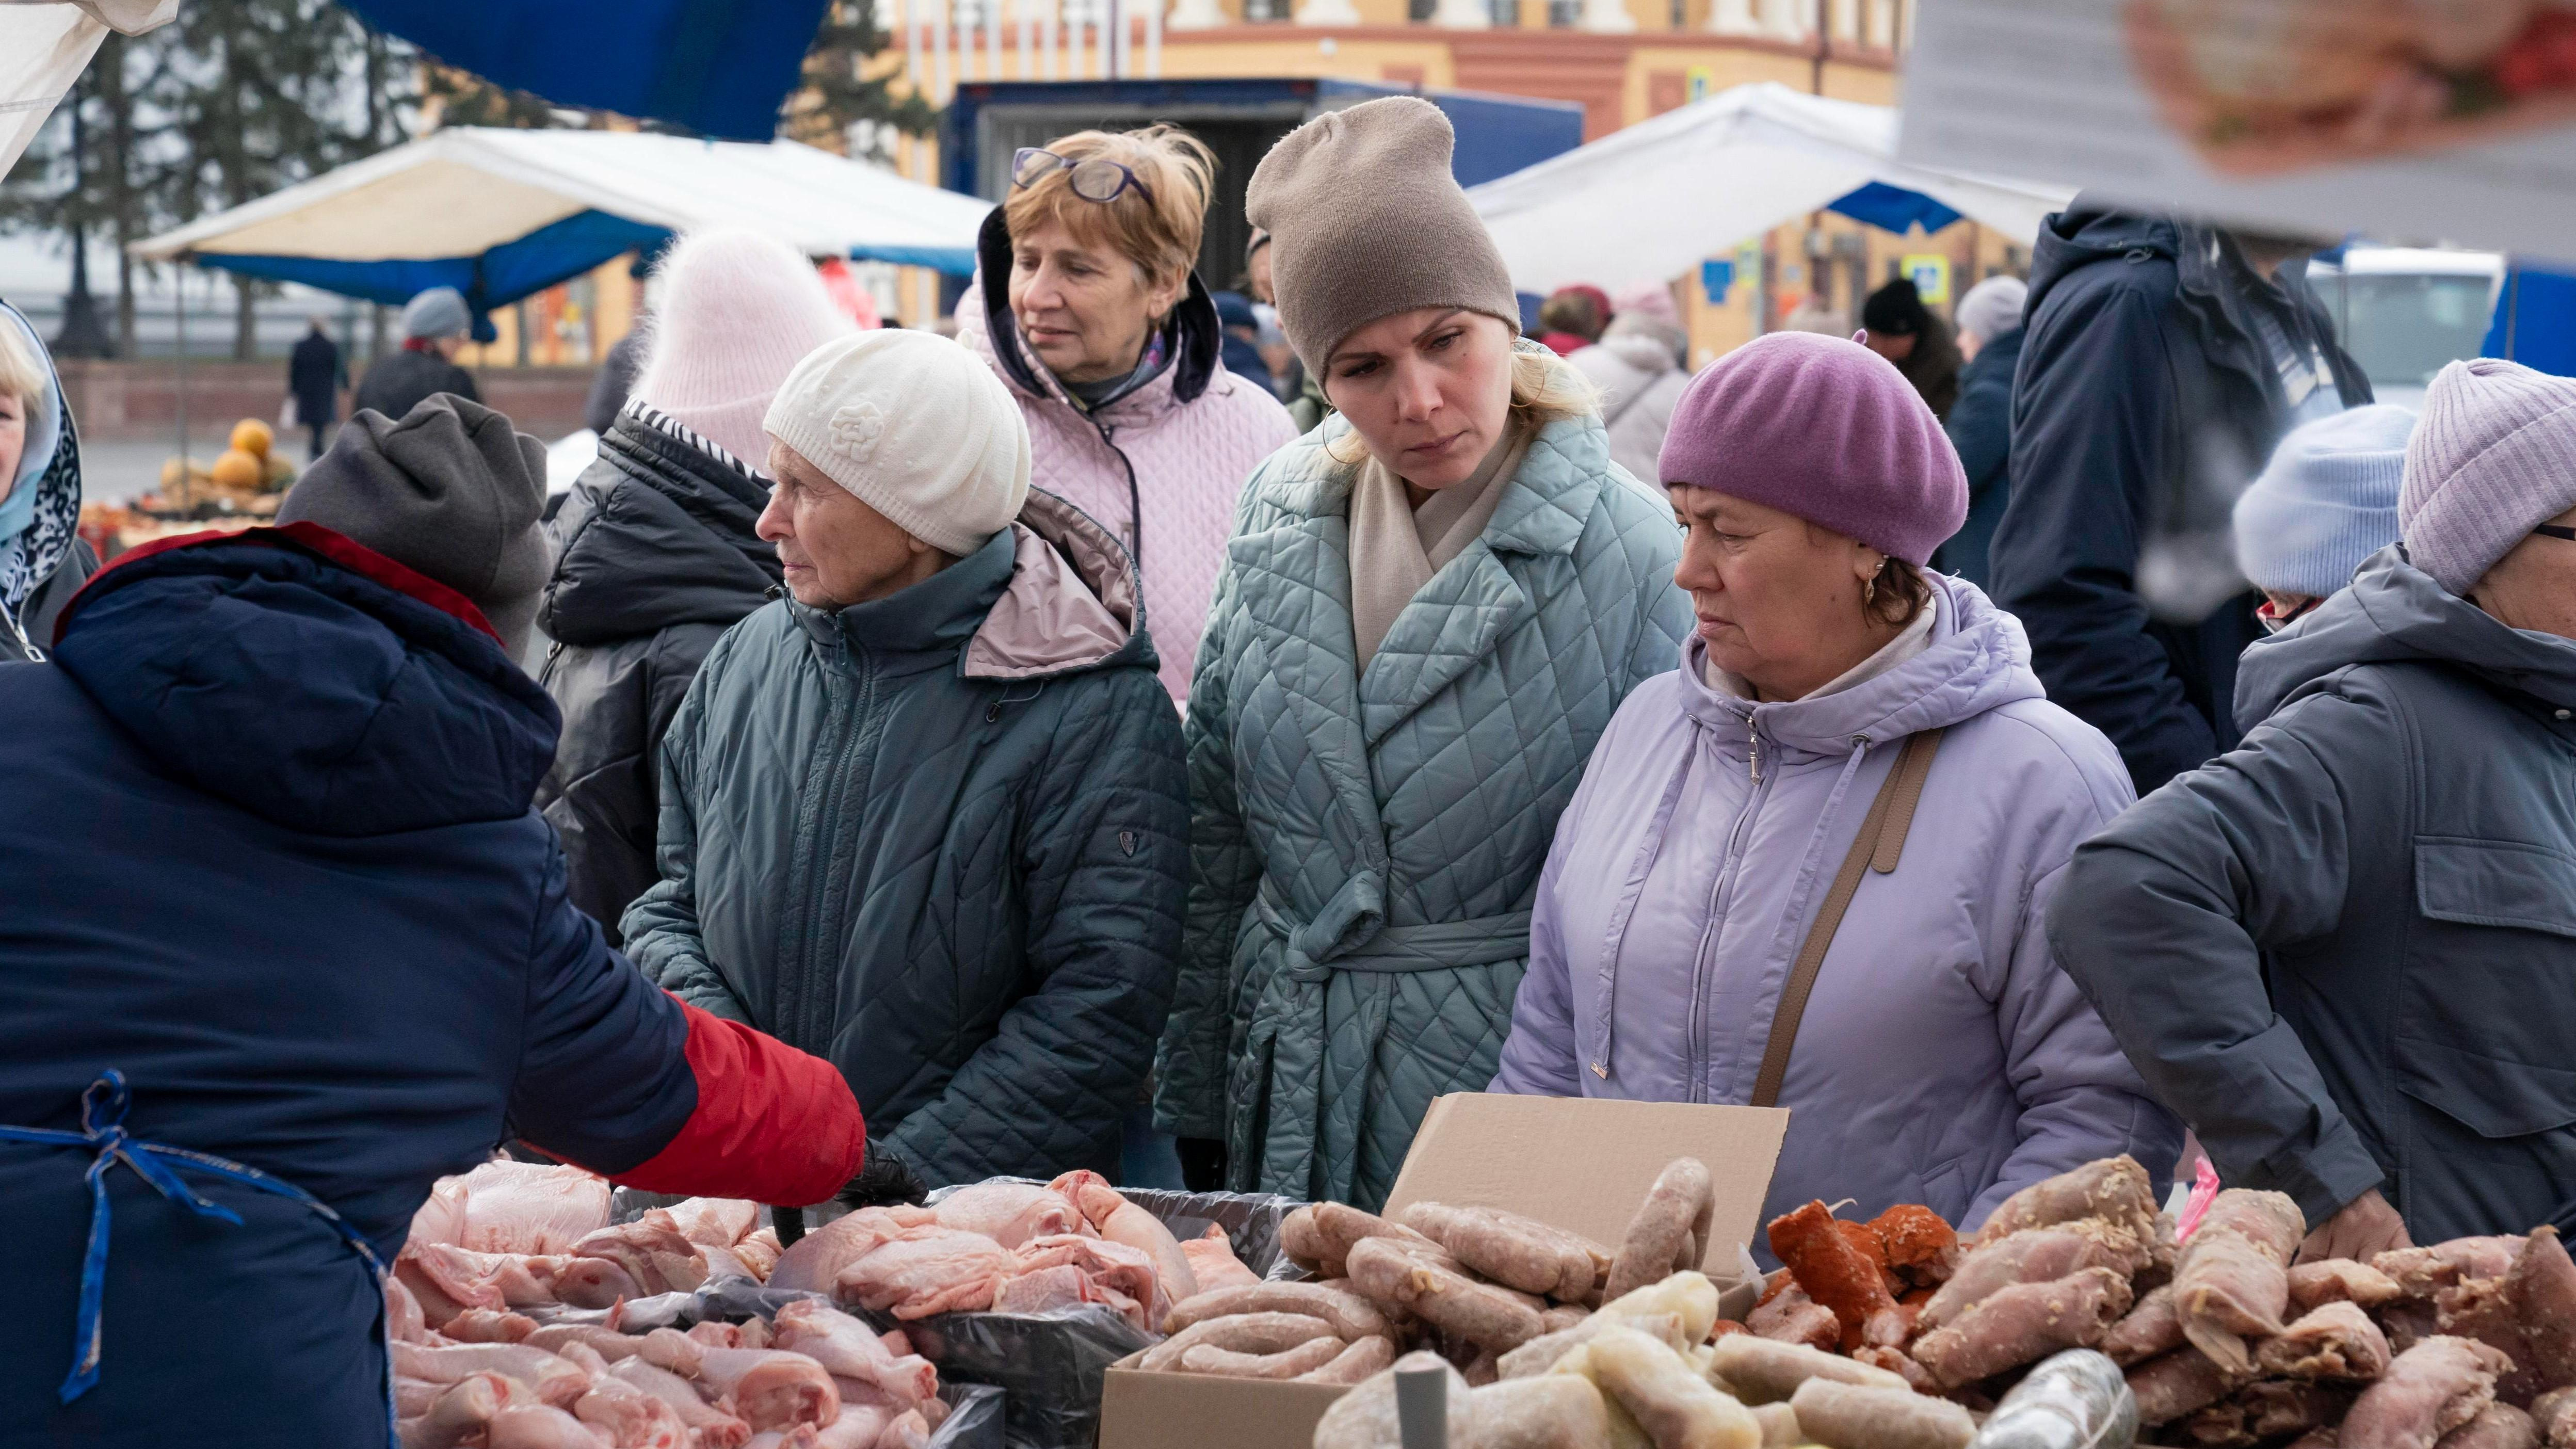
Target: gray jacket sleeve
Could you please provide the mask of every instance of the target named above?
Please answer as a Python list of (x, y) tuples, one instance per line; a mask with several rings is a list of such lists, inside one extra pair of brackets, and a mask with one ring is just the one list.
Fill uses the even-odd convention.
[(2151, 1088), (2189, 1123), (2230, 1185), (2288, 1192), (2314, 1225), (2382, 1181), (2383, 1173), (2332, 1098), (2300, 1039), (2270, 1005), (2261, 951), (2327, 934), (2342, 913), (2348, 883), (2355, 786), (2331, 762), (2373, 759), (2396, 729), (2378, 708), (2331, 692), (2298, 700), (2248, 735), (2242, 746), (2156, 791), (2077, 851), (2048, 916), (2049, 936), (2066, 970), (2081, 985)]
[(727, 1020), (751, 1024), (750, 1013), (706, 956), (696, 901), (696, 840), (693, 763), (696, 756), (699, 693), (692, 687), (657, 749), (661, 772), (656, 851), (659, 879), (628, 907), (620, 923), (626, 953), (646, 976), (684, 1001)]

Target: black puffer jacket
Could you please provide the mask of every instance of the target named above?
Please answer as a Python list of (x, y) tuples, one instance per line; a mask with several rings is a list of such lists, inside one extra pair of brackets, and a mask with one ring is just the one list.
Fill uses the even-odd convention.
[(539, 675), (564, 715), (561, 746), (536, 800), (560, 835), (570, 864), (572, 899), (619, 944), (618, 922), (627, 905), (655, 881), (656, 751), (703, 659), (727, 628), (760, 606), (781, 575), (773, 548), (753, 532), (766, 492), (750, 475), (632, 417), (620, 417), (601, 439), (599, 457), (577, 480), (551, 525), (559, 557), (540, 606), (539, 625), (554, 642)]

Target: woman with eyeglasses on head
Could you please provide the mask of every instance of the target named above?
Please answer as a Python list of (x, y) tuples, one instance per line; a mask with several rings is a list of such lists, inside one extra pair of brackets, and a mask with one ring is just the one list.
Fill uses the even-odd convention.
[(1379, 1207), (1433, 1097), (1491, 1080), (1530, 950), (1530, 908), (1554, 828), (1596, 740), (1632, 685), (1671, 668), (1691, 615), (1671, 576), (1680, 549), (1669, 506), (1615, 464), (1590, 386), (1572, 366), (1518, 333), (1518, 302), (1500, 255), (1451, 173), (1452, 130), (1428, 102), (1396, 96), (1322, 116), (1278, 143), (1251, 178), (1249, 219), (1269, 231), (1284, 330), (1339, 414), (1276, 453), (1250, 480), (1199, 658), (1185, 730), (1191, 791), (1191, 873), (1180, 977), (1158, 1067), (1157, 1114), (1195, 1180)]
[(1087, 131), (1015, 153), (1009, 198), (988, 216), (979, 241), (978, 278), (958, 303), (958, 340), (981, 355), (1011, 390), (1030, 428), (1034, 484), (1075, 503), (1125, 543), (1144, 577), (1145, 613), (1165, 686), (1177, 704), (1187, 700), (1192, 665), (1244, 480), (1257, 463), (1296, 434), (1286, 411), (1265, 387), (1227, 372), (1219, 357), (1224, 334), (1211, 295), (1194, 273), (1215, 163), (1206, 146), (1182, 130), (1159, 126), (1122, 134)]

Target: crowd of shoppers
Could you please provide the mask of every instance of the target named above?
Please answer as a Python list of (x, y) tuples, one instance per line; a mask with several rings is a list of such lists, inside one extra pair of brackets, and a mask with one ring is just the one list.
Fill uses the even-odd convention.
[[(22, 905), (0, 929), (0, 1218), (18, 1225), (25, 1310), (0, 1327), (0, 1418), (148, 1434), (177, 1402), (219, 1414), (293, 1404), (321, 1438), (382, 1430), (370, 1279), (433, 1181), (516, 1139), (647, 1189), (749, 1196), (783, 1207), (994, 1176), (1129, 1170), (1146, 1100), (1190, 1184), (1382, 1205), (1433, 1097), (1468, 1090), (1790, 1107), (1771, 1203), (1925, 1204), (1966, 1227), (2039, 1176), (2121, 1151), (2166, 1174), (2189, 1128), (2227, 1182), (2291, 1194), (2318, 1256), (2576, 1220), (2576, 783), (2576, 383), (2491, 359), (2452, 364), (2415, 415), (2371, 400), (2303, 276), (2306, 244), (2079, 200), (2045, 224), (2030, 285), (1988, 279), (1945, 322), (1904, 282), (1869, 297), (1862, 338), (1783, 331), (1692, 372), (1669, 294), (1568, 289), (1530, 339), (1504, 262), (1452, 175), (1449, 122), (1415, 97), (1328, 112), (1283, 139), (1250, 179), (1249, 297), (1220, 303), (1195, 275), (1213, 163), (1183, 132), (1082, 133), (1018, 152), (952, 340), (853, 324), (802, 256), (750, 232), (693, 234), (662, 257), (632, 392), (547, 527), (541, 447), (477, 401), (453, 354), (474, 320), (454, 290), (426, 291), (270, 527), (168, 540), (100, 565), (81, 540), (78, 437), (41, 338), (0, 307), (0, 879)], [(117, 1376), (55, 1408), (63, 1325), (78, 1319), (92, 1197), (114, 1208), (103, 1296)], [(1252, 373), (1275, 324), (1306, 419)], [(184, 1153), (201, 1173), (202, 1203), (142, 1174)], [(224, 1251), (192, 1220), (236, 1213)]]

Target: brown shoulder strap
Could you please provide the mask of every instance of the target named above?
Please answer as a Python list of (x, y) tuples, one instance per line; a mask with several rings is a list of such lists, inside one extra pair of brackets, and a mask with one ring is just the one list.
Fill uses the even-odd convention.
[(1775, 1015), (1750, 1104), (1762, 1108), (1776, 1105), (1805, 1006), (1836, 932), (1866, 870), (1890, 874), (1896, 867), (1943, 731), (1934, 729), (1911, 736), (1876, 796), (1789, 973)]

